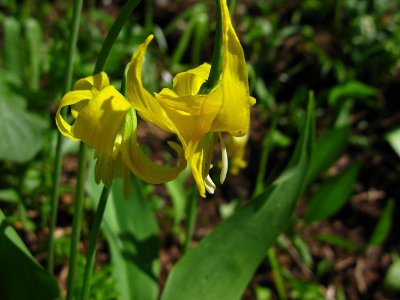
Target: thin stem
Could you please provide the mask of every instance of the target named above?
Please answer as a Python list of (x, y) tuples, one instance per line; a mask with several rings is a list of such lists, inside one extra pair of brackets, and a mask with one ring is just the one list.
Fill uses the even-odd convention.
[(280, 300), (286, 300), (288, 299), (285, 288), (281, 272), (281, 270), (277, 256), (274, 248), (272, 247), (268, 249), (267, 253), (268, 259), (272, 269), (276, 290), (277, 288), (278, 295)]
[(102, 48), (98, 57), (94, 71), (94, 74), (100, 73), (103, 69), (110, 51), (123, 26), (134, 9), (138, 4), (141, 0), (130, 0), (125, 4), (117, 18), (110, 29), (102, 46)]
[[(61, 154), (63, 139), (60, 132), (57, 137), (56, 151), (54, 165), (54, 183), (51, 198), (51, 209), (49, 229), (48, 256), (47, 269), (49, 273), (53, 273), (54, 263), (54, 232), (57, 220), (57, 213), (59, 197), (60, 184), (61, 168), (62, 154)], [(73, 4), (73, 14), (71, 24), (71, 33), (69, 37), (67, 52), (65, 83), (63, 93), (64, 94), (71, 88), (73, 73), (73, 67), (75, 55), (75, 49), (77, 41), (83, 0), (75, 0)]]
[(216, 20), (217, 18), (216, 27), (216, 31), (215, 42), (214, 46), (210, 73), (207, 81), (203, 83), (199, 90), (198, 94), (208, 94), (212, 89), (219, 81), (222, 69), (222, 45), (223, 41), (222, 26), (222, 18), (220, 4), (220, 0), (216, 0)]
[(79, 153), (78, 159), (79, 159), (78, 167), (77, 182), (75, 194), (74, 213), (71, 238), (70, 254), (69, 265), (69, 270), (67, 282), (67, 300), (72, 300), (74, 292), (75, 286), (77, 257), (78, 251), (78, 245), (80, 237), (81, 229), (81, 224), (83, 212), (84, 196), (84, 183), (87, 160), (87, 148), (85, 144), (81, 142), (80, 144)]
[(267, 164), (268, 162), (269, 153), (271, 152), (273, 145), (273, 136), (275, 133), (276, 128), (277, 124), (277, 117), (272, 118), (272, 124), (270, 129), (266, 136), (264, 138), (262, 144), (262, 150), (260, 158), (259, 168), (256, 180), (256, 185), (254, 191), (253, 197), (256, 196), (261, 193), (264, 187), (264, 182)]
[(146, 0), (145, 3), (145, 23), (144, 27), (146, 32), (150, 32), (153, 25), (153, 13), (154, 15), (153, 8), (153, 1), (151, 0)]
[(172, 68), (176, 68), (176, 65), (181, 62), (185, 52), (189, 45), (190, 37), (192, 36), (197, 20), (197, 16), (192, 16), (188, 24), (175, 49), (170, 61), (170, 64)]
[(89, 239), (89, 243), (88, 250), (86, 258), (86, 263), (84, 277), (82, 295), (82, 300), (85, 300), (89, 298), (90, 287), (90, 283), (94, 261), (96, 250), (96, 245), (99, 233), (100, 226), (102, 221), (107, 202), (108, 197), (110, 192), (110, 190), (104, 186), (101, 194), (100, 198), (91, 230)]
[(195, 185), (192, 190), (192, 192), (189, 198), (188, 208), (187, 209), (187, 220), (186, 233), (186, 237), (183, 249), (184, 253), (188, 251), (190, 247), (190, 243), (192, 239), (193, 234), (196, 221), (197, 210), (198, 206), (198, 195), (197, 188)]

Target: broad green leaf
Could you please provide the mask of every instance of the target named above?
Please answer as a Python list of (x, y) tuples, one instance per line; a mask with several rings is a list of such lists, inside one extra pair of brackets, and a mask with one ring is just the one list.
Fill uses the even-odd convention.
[(1, 138), (0, 149), (0, 160), (10, 160), (22, 163), (31, 160), (38, 152), (42, 147), (46, 138), (48, 123), (46, 120), (35, 114), (27, 110), (25, 100), (11, 90), (7, 85), (6, 81), (0, 76), (0, 121), (0, 134)]
[(18, 299), (49, 300), (56, 299), (59, 295), (59, 289), (56, 279), (45, 271), (34, 259), (14, 229), (8, 224), (2, 211), (0, 209), (0, 291), (1, 299)]
[(335, 87), (331, 89), (328, 96), (328, 100), (329, 104), (333, 106), (338, 104), (340, 100), (349, 99), (359, 99), (371, 97), (375, 96), (377, 92), (375, 88), (358, 81), (350, 81)]
[(374, 230), (370, 239), (369, 244), (370, 245), (382, 245), (386, 240), (389, 234), (392, 227), (392, 221), (395, 204), (393, 199), (390, 199), (386, 205)]
[(286, 227), (296, 204), (296, 200), (301, 195), (311, 155), (314, 117), (314, 111), (313, 106), (310, 102), (307, 118), (302, 133), (302, 137), (298, 143), (295, 153), (285, 172), (264, 192), (255, 198), (248, 204), (237, 211), (232, 217), (227, 219), (205, 238), (194, 248), (187, 252), (174, 267), (167, 280), (161, 300), (181, 300), (185, 299), (198, 300), (239, 299), (257, 268), (264, 258), (267, 250), (275, 241), (278, 236)]
[[(102, 225), (110, 249), (114, 275), (117, 283), (117, 289), (119, 293), (119, 299), (146, 300), (156, 299), (158, 294), (158, 286), (159, 264), (158, 256), (159, 246), (159, 229), (149, 202), (143, 193), (143, 185), (137, 178), (133, 178), (131, 183), (129, 199), (123, 198), (123, 191), (122, 180), (115, 180), (108, 201)], [(90, 195), (98, 202), (100, 191), (92, 179), (89, 181), (93, 184), (90, 187)]]
[(393, 149), (397, 154), (400, 158), (400, 128), (397, 129), (392, 131), (385, 135), (385, 137), (386, 141), (390, 144)]
[(13, 76), (15, 80), (22, 80), (23, 71), (23, 67), (21, 51), (21, 26), (19, 22), (16, 18), (12, 17), (6, 17), (3, 22), (4, 32), (4, 66), (6, 70), (9, 74)]
[(333, 163), (343, 152), (348, 142), (349, 137), (350, 133), (350, 128), (346, 126), (347, 127), (333, 128), (328, 131), (316, 142), (311, 163), (307, 177), (307, 183), (312, 183), (318, 176), (322, 172), (329, 168)]
[(306, 210), (306, 222), (309, 223), (327, 218), (333, 215), (341, 209), (347, 202), (353, 190), (360, 167), (360, 163), (355, 163), (349, 167), (342, 173), (330, 179), (322, 184), (319, 188), (312, 196)]
[(39, 23), (36, 19), (30, 18), (25, 21), (24, 28), (25, 26), (25, 38), (27, 43), (28, 53), (29, 53), (27, 62), (29, 67), (28, 72), (28, 83), (31, 89), (36, 90), (39, 88), (40, 74), (41, 56), (43, 44), (42, 43), (42, 31), (41, 27)]

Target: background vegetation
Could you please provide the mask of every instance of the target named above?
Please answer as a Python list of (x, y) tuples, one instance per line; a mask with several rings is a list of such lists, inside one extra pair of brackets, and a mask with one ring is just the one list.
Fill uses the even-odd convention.
[[(214, 195), (198, 201), (196, 226), (188, 222), (187, 203), (196, 205), (197, 199), (191, 190), (191, 180), (187, 172), (174, 181), (162, 186), (150, 186), (134, 180), (132, 202), (109, 201), (97, 255), (91, 295), (95, 299), (131, 299), (137, 285), (149, 284), (143, 299), (152, 299), (164, 285), (167, 275), (189, 245), (194, 245), (251, 198), (276, 179), (288, 163), (305, 116), (309, 91), (313, 91), (315, 99), (317, 140), (306, 181), (307, 187), (286, 230), (266, 255), (245, 292), (242, 299), (395, 299), (400, 289), (399, 191), (400, 173), (400, 3), (388, 0), (338, 0), (240, 1), (230, 1), (234, 24), (246, 54), (252, 93), (258, 102), (252, 110), (252, 127), (247, 153), (248, 167), (237, 175), (229, 175), (224, 185), (218, 187)], [(11, 224), (36, 260), (44, 266), (47, 261), (47, 246), (56, 134), (54, 116), (64, 83), (66, 47), (72, 3), (63, 1), (22, 1), (2, 0), (0, 18), (0, 175), (0, 220)], [(215, 27), (213, 1), (165, 1), (141, 1), (114, 45), (104, 70), (117, 82), (135, 48), (150, 32), (154, 32), (157, 42), (151, 48), (145, 67), (145, 86), (155, 91), (168, 84), (175, 73), (211, 60)], [(90, 75), (105, 36), (122, 6), (122, 1), (92, 1), (84, 3), (74, 67), (74, 79)], [(55, 244), (55, 274), (62, 293), (65, 289), (72, 219), (73, 195), (77, 162), (78, 144), (65, 140), (62, 180)], [(143, 123), (139, 132), (141, 141), (155, 160), (171, 160), (163, 145), (171, 136)], [(87, 248), (88, 234), (99, 189), (92, 181), (94, 171), (90, 170), (85, 203), (85, 213), (80, 250), (84, 253)], [(119, 257), (118, 240), (125, 227), (134, 235), (123, 238), (125, 254)], [(129, 265), (127, 256), (145, 252), (145, 257)], [(119, 182), (113, 187), (112, 198), (118, 199)], [(84, 254), (78, 258), (78, 269), (83, 272)], [(145, 237), (145, 244), (131, 243), (136, 237)], [(141, 227), (134, 222), (146, 218), (146, 224)], [(190, 243), (186, 240), (187, 232), (194, 237)], [(154, 279), (149, 282), (142, 269)]]

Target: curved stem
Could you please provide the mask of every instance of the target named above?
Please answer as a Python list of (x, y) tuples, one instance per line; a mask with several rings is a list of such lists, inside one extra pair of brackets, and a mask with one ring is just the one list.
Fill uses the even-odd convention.
[[(61, 166), (62, 156), (61, 152), (62, 148), (63, 138), (58, 131), (54, 167), (54, 180), (51, 198), (51, 208), (49, 229), (48, 254), (47, 269), (49, 273), (53, 273), (54, 263), (54, 232), (57, 220), (57, 213), (59, 197), (60, 184)], [(71, 88), (73, 73), (73, 69), (75, 49), (77, 41), (82, 7), (83, 0), (75, 0), (73, 4), (73, 14), (71, 24), (71, 32), (68, 43), (66, 67), (65, 83), (63, 93), (64, 94)]]
[(221, 13), (220, 0), (215, 0), (216, 8), (216, 31), (215, 42), (214, 46), (210, 73), (207, 81), (203, 83), (199, 90), (198, 94), (208, 94), (212, 89), (219, 81), (222, 69), (222, 44), (223, 40), (222, 27), (222, 17)]
[(89, 239), (89, 243), (88, 250), (86, 258), (86, 264), (85, 268), (83, 286), (82, 295), (81, 299), (85, 300), (89, 298), (90, 287), (90, 283), (93, 265), (94, 265), (94, 261), (96, 250), (96, 245), (99, 233), (100, 226), (102, 221), (107, 202), (108, 197), (110, 192), (110, 190), (104, 186), (101, 194), (100, 198), (91, 230)]
[(134, 9), (138, 4), (142, 0), (130, 0), (122, 8), (120, 13), (110, 29), (103, 44), (99, 55), (97, 59), (96, 65), (94, 71), (94, 75), (102, 71), (106, 62), (108, 56), (111, 49), (123, 26)]

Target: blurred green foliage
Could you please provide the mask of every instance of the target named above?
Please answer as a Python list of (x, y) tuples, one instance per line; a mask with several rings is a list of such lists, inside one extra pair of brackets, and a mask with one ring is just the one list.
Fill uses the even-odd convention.
[[(262, 193), (284, 169), (304, 121), (309, 91), (313, 90), (316, 101), (317, 138), (306, 179), (307, 187), (304, 199), (284, 235), (288, 240), (278, 242), (277, 249), (282, 256), (287, 255), (300, 265), (292, 269), (284, 264), (282, 274), (288, 296), (294, 299), (324, 299), (335, 272), (335, 258), (316, 257), (313, 247), (326, 247), (363, 258), (370, 247), (381, 247), (385, 253), (398, 250), (398, 241), (394, 237), (399, 224), (398, 185), (400, 178), (400, 146), (398, 97), (400, 89), (400, 3), (388, 0), (270, 1), (232, 1), (234, 23), (246, 54), (252, 92), (258, 102), (254, 109), (250, 142), (249, 167), (238, 178), (249, 187), (240, 189), (229, 179), (218, 196), (221, 215), (230, 216), (250, 199), (250, 195)], [(6, 213), (8, 222), (18, 228), (23, 236), (28, 233), (43, 236), (48, 225), (49, 193), (52, 185), (51, 166), (54, 144), (53, 115), (60, 96), (64, 78), (66, 45), (69, 32), (70, 3), (59, 1), (22, 1), (0, 0), (0, 23), (1, 29), (0, 94), (0, 208)], [(154, 32), (158, 46), (151, 47), (145, 63), (145, 85), (152, 91), (171, 84), (172, 75), (177, 72), (210, 60), (213, 41), (214, 24), (208, 1), (169, 3), (167, 8), (157, 1), (148, 1), (139, 7), (116, 41), (105, 68), (114, 81), (119, 81), (134, 49), (150, 32)], [(120, 8), (119, 2), (108, 6), (99, 1), (88, 1), (84, 10), (74, 68), (75, 79), (91, 74), (106, 33)], [(186, 204), (191, 196), (186, 189), (186, 177), (182, 176), (167, 185), (170, 198), (156, 188), (144, 186), (153, 212), (171, 224), (162, 228), (164, 239), (173, 239), (181, 248), (185, 239)], [(118, 296), (114, 262), (113, 245), (108, 251), (112, 257), (102, 265), (94, 278), (92, 293), (97, 300)], [(340, 221), (350, 227), (361, 227), (363, 240), (354, 241), (343, 232), (312, 232), (313, 226), (329, 227), (335, 221)], [(364, 199), (364, 206), (373, 208), (375, 214), (350, 217), (357, 209), (357, 202), (350, 196), (373, 190), (383, 191), (383, 196), (374, 200)], [(276, 294), (276, 287), (264, 281), (252, 285), (251, 289), (258, 299), (269, 299)], [(56, 241), (56, 261), (59, 269), (65, 264), (68, 244), (64, 235)], [(73, 184), (73, 159), (76, 148), (68, 153), (70, 169), (63, 173), (63, 192), (70, 192)], [(61, 206), (59, 227), (67, 227), (71, 218), (71, 205), (65, 197)], [(382, 275), (372, 286), (389, 286), (399, 265), (395, 261), (384, 280)], [(337, 299), (345, 299), (345, 283), (338, 281), (336, 288)], [(105, 240), (110, 244), (115, 242), (110, 230), (104, 228)], [(43, 249), (33, 249), (34, 255), (42, 258)], [(88, 200), (86, 211), (89, 215), (94, 205)], [(298, 267), (303, 273), (303, 278), (295, 278)], [(172, 199), (168, 207), (160, 198)], [(84, 228), (88, 228), (90, 219), (84, 221)], [(123, 258), (117, 258), (123, 266)]]

